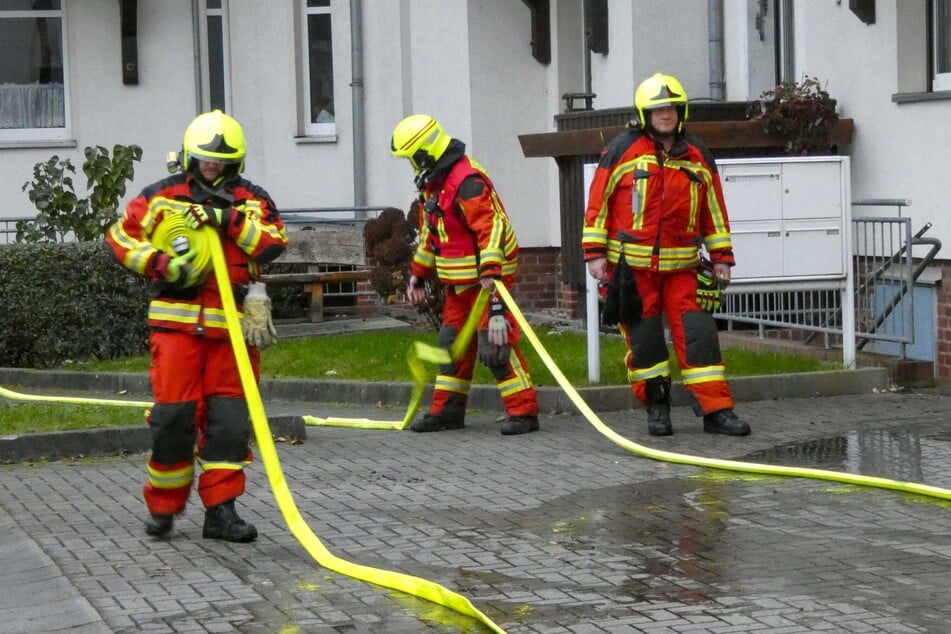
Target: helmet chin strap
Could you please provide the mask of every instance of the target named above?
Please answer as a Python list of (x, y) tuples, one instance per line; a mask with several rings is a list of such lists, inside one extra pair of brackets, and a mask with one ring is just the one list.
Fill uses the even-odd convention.
[(220, 177), (212, 184), (207, 183), (200, 173), (193, 174), (192, 182), (196, 184), (201, 190), (212, 198), (216, 198), (225, 202), (229, 205), (233, 205), (234, 200), (234, 196), (233, 192), (226, 189), (226, 185), (231, 179), (225, 180), (224, 176)]
[(414, 183), (418, 190), (423, 190), (428, 183), (431, 173), (431, 169), (425, 168), (427, 169), (422, 169), (415, 175), (414, 179)]

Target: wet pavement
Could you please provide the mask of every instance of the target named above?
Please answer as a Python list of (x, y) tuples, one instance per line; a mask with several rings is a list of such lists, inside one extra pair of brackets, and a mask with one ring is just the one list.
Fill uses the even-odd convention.
[[(666, 632), (947, 632), (951, 626), (951, 503), (931, 498), (822, 480), (758, 476), (653, 461), (616, 446), (575, 413), (542, 415), (540, 433), (502, 438), (494, 411), (470, 411), (466, 429), (430, 434), (309, 427), (303, 444), (277, 443), (281, 466), (302, 516), (330, 551), (350, 561), (427, 578), (461, 594), (509, 633)], [(286, 528), (259, 461), (249, 468), (249, 492), (239, 500), (239, 510), (261, 533), (255, 544), (231, 544), (201, 539), (202, 511), (196, 501), (178, 521), (170, 539), (156, 540), (144, 536), (141, 494), (146, 454), (0, 465), (0, 588), (0, 632), (484, 632), (484, 626), (431, 603), (334, 573), (317, 565)], [(643, 411), (603, 411), (600, 418), (620, 434), (649, 447), (695, 455), (859, 473), (951, 488), (951, 396), (935, 390), (744, 402), (736, 410), (755, 427), (750, 438), (705, 435), (689, 407), (674, 407), (674, 437), (648, 437)], [(400, 419), (401, 408), (265, 402), (269, 415), (290, 413)]]

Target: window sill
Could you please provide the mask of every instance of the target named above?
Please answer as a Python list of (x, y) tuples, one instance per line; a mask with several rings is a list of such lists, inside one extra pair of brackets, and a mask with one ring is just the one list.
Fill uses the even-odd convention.
[(944, 90), (946, 91), (898, 93), (892, 95), (892, 101), (897, 104), (910, 103), (918, 103), (932, 101), (942, 101), (951, 100), (951, 90)]
[(294, 139), (297, 144), (308, 144), (331, 143), (336, 143), (338, 139), (337, 134), (330, 134), (328, 135), (298, 136)]
[(49, 148), (74, 148), (78, 145), (76, 139), (34, 139), (26, 140), (4, 139), (0, 138), (0, 150), (9, 149), (26, 149)]

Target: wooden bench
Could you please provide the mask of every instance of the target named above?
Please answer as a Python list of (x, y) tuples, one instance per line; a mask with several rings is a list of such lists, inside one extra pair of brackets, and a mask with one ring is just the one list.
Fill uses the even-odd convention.
[[(288, 229), (288, 249), (273, 263), (296, 264), (306, 264), (309, 271), (302, 273), (278, 273), (261, 275), (261, 282), (274, 286), (302, 284), (310, 295), (310, 320), (314, 323), (324, 321), (324, 291), (327, 284), (364, 282), (369, 280), (371, 272), (366, 263), (366, 253), (362, 226), (345, 224), (317, 223), (302, 230)], [(326, 271), (326, 268), (353, 267), (353, 270)]]

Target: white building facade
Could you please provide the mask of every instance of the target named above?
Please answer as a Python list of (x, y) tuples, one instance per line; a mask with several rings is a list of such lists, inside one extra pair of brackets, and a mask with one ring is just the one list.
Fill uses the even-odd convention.
[[(524, 248), (560, 247), (559, 171), (554, 159), (524, 158), (518, 135), (555, 131), (554, 116), (565, 111), (564, 93), (592, 93), (595, 110), (630, 106), (637, 83), (658, 70), (682, 80), (692, 100), (751, 101), (783, 79), (819, 78), (838, 103), (840, 115), (855, 121), (851, 147), (852, 199), (909, 198), (915, 227), (933, 223), (929, 234), (951, 245), (951, 225), (942, 166), (951, 136), (951, 0), (443, 0), (0, 0), (0, 171), (1, 219), (34, 214), (22, 185), (31, 179), (33, 166), (56, 154), (81, 167), (84, 147), (138, 144), (145, 151), (128, 195), (164, 175), (166, 151), (178, 149), (185, 126), (197, 113), (219, 106), (240, 120), (248, 140), (247, 177), (267, 188), (281, 209), (407, 206), (414, 196), (410, 167), (389, 155), (390, 132), (403, 115), (422, 112), (434, 115), (485, 166), (499, 190)], [(938, 366), (951, 376), (951, 331), (936, 336), (948, 348)], [(951, 295), (939, 292), (939, 313), (951, 303)], [(85, 195), (81, 173), (76, 179), (79, 196)], [(892, 208), (862, 212), (894, 215)]]

